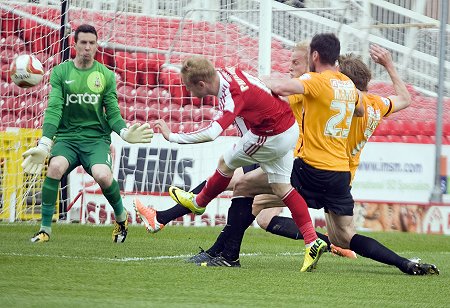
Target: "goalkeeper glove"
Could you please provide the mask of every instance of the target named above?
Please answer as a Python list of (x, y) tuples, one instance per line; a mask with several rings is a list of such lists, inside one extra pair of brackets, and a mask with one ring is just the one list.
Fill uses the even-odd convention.
[(147, 123), (140, 125), (139, 123), (135, 123), (129, 128), (123, 128), (120, 132), (120, 137), (124, 140), (129, 143), (150, 143), (154, 133), (152, 129), (150, 129), (150, 125)]
[(32, 148), (28, 150), (22, 154), (24, 160), (21, 165), (23, 168), (25, 173), (34, 174), (40, 174), (43, 168), (46, 159), (50, 152), (53, 142), (52, 140), (44, 136), (39, 140), (39, 141), (37, 146)]

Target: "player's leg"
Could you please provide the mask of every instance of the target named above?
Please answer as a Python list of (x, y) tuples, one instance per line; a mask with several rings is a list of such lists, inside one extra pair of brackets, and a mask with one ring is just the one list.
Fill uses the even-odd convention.
[(42, 217), (40, 229), (31, 239), (32, 242), (46, 242), (49, 240), (51, 233), (51, 225), (59, 188), (59, 184), (63, 175), (69, 172), (79, 164), (76, 152), (70, 144), (63, 142), (56, 142), (52, 149), (48, 167), (47, 174), (42, 187), (42, 204), (41, 217)]
[[(164, 225), (175, 219), (183, 216), (187, 214), (191, 213), (191, 211), (185, 207), (179, 204), (177, 204), (167, 210), (163, 211), (155, 211), (156, 219), (159, 224)], [(225, 190), (232, 190), (235, 184), (240, 178), (244, 173), (242, 168), (235, 169), (235, 171), (230, 182)], [(206, 180), (199, 185), (194, 188), (190, 192), (197, 194), (201, 191), (206, 184)], [(156, 233), (159, 230), (155, 230)]]
[[(254, 156), (260, 163), (262, 169), (267, 173), (270, 186), (274, 194), (277, 195), (290, 210), (293, 218), (304, 238), (307, 253), (306, 253), (303, 265), (300, 271), (309, 271), (313, 269), (318, 261), (321, 255), (326, 249), (326, 243), (318, 238), (311, 220), (306, 202), (303, 198), (291, 185), (291, 175), (293, 167), (293, 161), (292, 152), (288, 150), (283, 153), (283, 149), (290, 149), (290, 145), (295, 145), (299, 134), (299, 129), (296, 123), (282, 134), (269, 137), (268, 136), (260, 153), (256, 152)], [(268, 153), (271, 160), (264, 160)]]
[(207, 266), (211, 266), (212, 264), (221, 266), (229, 264), (235, 266), (239, 265), (239, 257), (240, 249), (244, 234), (246, 230), (254, 221), (255, 217), (252, 213), (252, 206), (254, 195), (261, 193), (270, 193), (271, 189), (267, 181), (267, 176), (260, 167), (244, 174), (234, 186), (232, 202), (228, 212), (227, 221), (227, 225), (222, 232), (212, 247), (208, 251), (219, 256), (218, 252), (222, 252), (219, 257), (223, 260), (216, 259), (210, 262)]
[(235, 170), (243, 165), (232, 167), (228, 166), (225, 162), (223, 156), (221, 156), (216, 170), (213, 175), (209, 178), (206, 184), (198, 195), (183, 190), (173, 186), (169, 187), (169, 193), (173, 200), (191, 210), (195, 214), (203, 214), (210, 201), (215, 198), (228, 187), (229, 183), (230, 183)]
[(85, 169), (94, 179), (99, 185), (103, 194), (113, 209), (115, 218), (114, 229), (113, 228), (112, 238), (114, 242), (124, 242), (126, 238), (128, 230), (128, 215), (126, 210), (123, 205), (122, 199), (118, 182), (113, 178), (112, 169), (112, 164), (110, 148), (110, 144), (101, 140), (93, 142), (90, 142), (88, 146), (83, 146), (83, 150), (79, 155), (81, 163)]
[[(173, 220), (188, 214), (192, 211), (185, 207), (180, 204), (176, 204), (170, 208), (166, 210), (162, 211), (157, 211), (150, 207), (144, 206), (138, 198), (134, 198), (134, 203), (135, 209), (137, 213), (141, 218), (144, 221), (147, 231), (151, 233), (155, 233), (162, 229), (166, 224)], [(241, 167), (235, 170), (235, 171), (231, 180), (226, 189), (229, 190), (233, 188), (235, 184), (244, 173)], [(200, 184), (190, 191), (194, 194), (198, 194), (203, 188), (206, 184), (206, 180)], [(197, 262), (197, 258), (194, 257), (189, 260), (192, 262)], [(204, 256), (204, 252), (202, 249), (199, 254)]]
[[(208, 179), (207, 183), (203, 190), (196, 196), (178, 189), (171, 187), (169, 192), (174, 200), (191, 209), (191, 211), (197, 214), (204, 212), (204, 207), (214, 198), (227, 187), (230, 182), (232, 173), (240, 167), (252, 165), (261, 161), (256, 156), (264, 160), (272, 160), (282, 151), (283, 156), (288, 147), (281, 151), (275, 144), (269, 149), (265, 149), (265, 142), (261, 142), (261, 137), (253, 134), (248, 130), (238, 141), (234, 146), (224, 153), (224, 155), (220, 158), (218, 168), (212, 177)], [(272, 137), (267, 137), (262, 139), (264, 140)], [(298, 138), (298, 127), (296, 127), (297, 131)], [(247, 154), (251, 151), (251, 155)]]
[[(256, 215), (256, 219), (259, 226), (263, 229), (273, 234), (296, 240), (303, 240), (303, 237), (293, 219), (289, 217), (279, 216), (282, 211), (282, 207), (285, 206), (277, 196), (271, 195), (259, 195), (255, 197), (253, 204), (253, 214)], [(332, 245), (327, 235), (316, 231), (318, 237), (327, 244), (327, 250), (335, 255), (355, 259), (356, 255), (354, 252), (348, 249), (344, 249), (336, 245)]]
[[(236, 170), (242, 170), (238, 176), (233, 176), (233, 185), (229, 185), (234, 188), (232, 201), (227, 213), (227, 223), (212, 246), (206, 251), (201, 250), (198, 254), (189, 259), (189, 261), (201, 265), (203, 262), (205, 266), (209, 266), (208, 262), (214, 258), (220, 257), (225, 248), (225, 244), (229, 237), (234, 235), (237, 229), (242, 229), (241, 225), (251, 224), (254, 218), (251, 212), (251, 203), (253, 199), (253, 195), (258, 193), (260, 189), (264, 189), (264, 184), (269, 191), (271, 189), (267, 184), (267, 177), (257, 164), (253, 164)], [(237, 257), (230, 260), (221, 260), (225, 262), (217, 263), (218, 260), (214, 260), (214, 265), (239, 266), (239, 261), (235, 262), (238, 258), (240, 246), (237, 249)], [(228, 256), (233, 253), (230, 250), (230, 254), (224, 253)], [(263, 182), (262, 185), (257, 183)], [(262, 176), (262, 180), (258, 178)]]
[(271, 179), (271, 174), (269, 174), (269, 181), (271, 181), (272, 188), (275, 194), (280, 197), (284, 204), (288, 207), (291, 212), (292, 217), (303, 237), (306, 248), (304, 262), (301, 271), (304, 272), (313, 270), (321, 256), (327, 249), (327, 244), (317, 236), (316, 232), (312, 223), (306, 203), (299, 193), (288, 183), (283, 183), (278, 179)]
[(439, 270), (433, 264), (420, 264), (400, 256), (374, 239), (363, 235), (356, 234), (353, 222), (353, 216), (349, 215), (338, 215), (330, 211), (326, 216), (327, 222), (327, 226), (329, 230), (329, 236), (332, 242), (344, 248), (349, 248), (360, 255), (388, 265), (393, 265), (400, 269), (403, 272), (412, 275), (416, 275), (439, 274)]
[(259, 195), (255, 197), (252, 208), (252, 212), (256, 219), (257, 224), (263, 229), (267, 231), (269, 225), (273, 218), (281, 214), (284, 206), (286, 206), (282, 202), (277, 196), (273, 195), (263, 194), (265, 195)]

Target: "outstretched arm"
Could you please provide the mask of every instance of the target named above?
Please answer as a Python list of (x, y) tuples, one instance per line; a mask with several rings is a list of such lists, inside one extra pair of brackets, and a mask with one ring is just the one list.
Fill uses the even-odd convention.
[(295, 94), (304, 94), (304, 86), (297, 78), (289, 79), (272, 78), (268, 77), (262, 77), (261, 79), (266, 86), (274, 93), (281, 96), (287, 96)]
[(169, 141), (181, 144), (186, 144), (199, 143), (211, 141), (215, 139), (222, 133), (223, 129), (217, 121), (213, 121), (209, 126), (190, 133), (173, 133), (170, 129), (167, 124), (164, 120), (161, 119), (156, 121), (154, 127), (157, 129), (159, 129), (164, 138)]
[(370, 56), (375, 62), (384, 66), (390, 77), (392, 81), (396, 95), (388, 97), (393, 103), (394, 107), (393, 112), (396, 112), (403, 109), (407, 107), (411, 104), (411, 97), (409, 92), (405, 84), (399, 75), (394, 65), (390, 52), (384, 48), (377, 45), (370, 45)]

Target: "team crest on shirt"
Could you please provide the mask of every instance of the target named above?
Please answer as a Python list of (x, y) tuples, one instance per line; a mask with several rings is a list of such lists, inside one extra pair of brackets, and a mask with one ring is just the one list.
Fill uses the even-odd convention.
[(87, 81), (87, 85), (92, 92), (96, 93), (100, 93), (104, 91), (106, 80), (105, 82), (105, 77), (101, 72), (95, 71), (88, 76)]

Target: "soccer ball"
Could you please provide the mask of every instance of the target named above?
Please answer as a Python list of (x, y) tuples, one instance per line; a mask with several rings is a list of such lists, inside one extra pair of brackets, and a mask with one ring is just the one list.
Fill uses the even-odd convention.
[(42, 63), (33, 55), (22, 54), (16, 57), (11, 64), (10, 69), (10, 76), (13, 82), (18, 86), (23, 88), (27, 88), (35, 86), (40, 83), (43, 78), (44, 74), (44, 69)]

